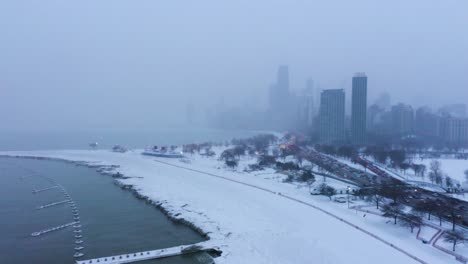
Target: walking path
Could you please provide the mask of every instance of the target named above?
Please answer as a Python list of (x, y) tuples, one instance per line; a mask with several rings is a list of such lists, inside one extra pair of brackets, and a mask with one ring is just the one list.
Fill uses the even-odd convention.
[(203, 171), (182, 166), (160, 160), (153, 160), (159, 163), (182, 169), (191, 171), (213, 177), (228, 181), (246, 186), (253, 188), (282, 197), (289, 200), (309, 207), (315, 209), (332, 217), (366, 234), (387, 245), (411, 258), (416, 261), (423, 264), (429, 264), (421, 259), (415, 256), (403, 249), (389, 242), (373, 233), (366, 230), (328, 211), (310, 203), (297, 199), (287, 195), (282, 194), (266, 188), (236, 180), (230, 179), (230, 178)]
[[(440, 227), (430, 222), (423, 220), (423, 226), (424, 226), (435, 229), (437, 232), (433, 235), (429, 241), (426, 241), (427, 244), (429, 244), (435, 248), (454, 257), (459, 261), (463, 263), (467, 263), (468, 259), (466, 257), (444, 248), (438, 245), (437, 244), (438, 240), (447, 232), (441, 227)], [(370, 214), (376, 215), (378, 216), (382, 216), (382, 214), (369, 210), (364, 209), (362, 208), (367, 206), (353, 206), (349, 209), (352, 209)], [(420, 237), (421, 227), (420, 227), (417, 233), (416, 238), (421, 241), (425, 241), (424, 239)]]
[(209, 241), (205, 241), (207, 242), (203, 242), (191, 245), (185, 245), (162, 249), (152, 250), (125, 254), (98, 258), (79, 261), (76, 261), (77, 264), (94, 264), (98, 263), (103, 264), (116, 264), (137, 262), (147, 260), (164, 258), (186, 254), (199, 252), (214, 249), (218, 249)]

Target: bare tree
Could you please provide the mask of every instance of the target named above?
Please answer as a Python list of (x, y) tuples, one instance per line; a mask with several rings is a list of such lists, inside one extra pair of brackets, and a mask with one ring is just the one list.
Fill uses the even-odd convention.
[(468, 181), (468, 169), (464, 171), (466, 181)]
[(443, 201), (439, 200), (438, 199), (435, 203), (435, 207), (434, 214), (438, 217), (439, 221), (439, 225), (442, 226), (442, 219), (445, 215), (445, 203)]
[(386, 217), (393, 218), (394, 220), (394, 224), (398, 223), (397, 222), (397, 218), (399, 218), (403, 213), (403, 205), (402, 205), (398, 203), (390, 203), (382, 206), (383, 216)]
[(436, 173), (435, 175), (431, 170), (428, 175), (430, 180), (433, 185), (436, 177)]
[(401, 217), (401, 224), (410, 228), (411, 232), (412, 234), (413, 232), (414, 228), (419, 228), (421, 225), (423, 221), (420, 215), (412, 214), (403, 214)]
[(461, 231), (452, 231), (450, 232), (446, 232), (444, 235), (444, 241), (451, 243), (452, 243), (453, 247), (453, 250), (454, 252), (457, 244), (461, 244), (465, 242), (466, 238), (465, 239), (465, 234)]
[(436, 182), (436, 184), (442, 184), (443, 174), (441, 167), (441, 162), (437, 160), (433, 160), (430, 164), (430, 172), (429, 177), (431, 180), (431, 182)]
[(418, 202), (413, 208), (414, 211), (422, 213), (427, 213), (428, 215), (428, 220), (431, 220), (431, 216), (437, 209), (437, 205), (435, 201), (433, 200), (427, 200), (419, 202)]
[(384, 197), (377, 193), (374, 193), (372, 196), (372, 201), (376, 204), (376, 208), (379, 209), (379, 205), (384, 199)]
[(385, 198), (385, 197), (382, 191), (382, 186), (378, 186), (374, 188), (362, 188), (357, 191), (356, 194), (357, 195), (364, 199), (365, 199), (369, 202), (371, 202), (375, 203), (377, 209), (379, 209), (381, 203)]
[(442, 186), (443, 180), (443, 175), (441, 174), (436, 174), (435, 176), (435, 180), (436, 184), (440, 185), (441, 186)]
[(453, 186), (453, 182), (452, 178), (446, 175), (445, 180), (445, 184), (447, 188), (452, 188)]
[(404, 199), (406, 195), (407, 188), (408, 187), (404, 185), (395, 181), (385, 184), (384, 184), (380, 187), (379, 192), (380, 195), (393, 199), (393, 203), (398, 203), (396, 202), (400, 199)]
[(445, 213), (445, 215), (451, 219), (452, 225), (452, 231), (455, 231), (455, 227), (457, 222), (461, 220), (462, 220), (462, 215), (459, 215), (459, 211), (457, 209), (458, 202), (455, 200), (449, 200), (449, 201), (445, 203), (444, 208), (442, 209)]

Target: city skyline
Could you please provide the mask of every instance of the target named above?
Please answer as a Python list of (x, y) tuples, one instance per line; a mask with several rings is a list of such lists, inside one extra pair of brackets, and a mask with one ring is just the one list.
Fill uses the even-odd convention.
[[(5, 121), (0, 126), (4, 130), (123, 129), (153, 129), (160, 124), (171, 125), (185, 122), (185, 105), (192, 102), (197, 111), (202, 112), (222, 101), (229, 107), (242, 107), (246, 105), (263, 109), (268, 105), (267, 90), (278, 64), (289, 64), (291, 92), (302, 90), (305, 79), (312, 78), (320, 89), (344, 89), (349, 93), (352, 73), (363, 70), (370, 76), (368, 97), (370, 104), (383, 92), (391, 92), (393, 101), (415, 105), (426, 104), (437, 107), (451, 103), (458, 103), (468, 96), (468, 50), (468, 31), (466, 23), (467, 1), (395, 1), (380, 3), (369, 0), (327, 2), (323, 1), (235, 1), (227, 3), (211, 0), (204, 0), (193, 2), (142, 0), (137, 4), (127, 1), (99, 1), (61, 2), (45, 0), (26, 8), (22, 1), (1, 1), (0, 10), (0, 30), (6, 38), (0, 50), (0, 86), (2, 90), (0, 101), (0, 118)], [(126, 111), (117, 115), (123, 105), (128, 105)], [(87, 107), (78, 111), (83, 104)]]

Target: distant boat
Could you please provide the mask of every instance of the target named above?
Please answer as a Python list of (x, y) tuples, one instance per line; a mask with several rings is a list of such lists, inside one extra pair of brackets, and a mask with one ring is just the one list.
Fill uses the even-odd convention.
[(89, 146), (94, 149), (96, 149), (98, 146), (98, 142), (92, 142), (94, 143), (90, 143)]
[(158, 157), (173, 158), (180, 158), (184, 157), (183, 153), (181, 152), (177, 152), (175, 151), (176, 147), (171, 147), (171, 149), (169, 149), (166, 147), (162, 147), (158, 148), (158, 146), (155, 146), (151, 148), (147, 148), (141, 153), (144, 155), (154, 156)]

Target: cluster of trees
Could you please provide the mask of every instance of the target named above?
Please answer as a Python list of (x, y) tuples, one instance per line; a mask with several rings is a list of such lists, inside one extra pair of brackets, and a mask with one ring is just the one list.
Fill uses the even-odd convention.
[(225, 144), (221, 142), (203, 142), (205, 143), (195, 144), (186, 144), (182, 146), (182, 151), (185, 153), (193, 154), (198, 153), (204, 155), (213, 150), (211, 150), (213, 146), (222, 146)]
[(429, 151), (432, 149), (436, 151), (451, 152), (457, 152), (467, 146), (466, 144), (461, 144), (457, 143), (449, 142), (437, 137), (431, 137), (419, 135), (415, 137), (410, 137), (392, 136), (388, 134), (376, 133), (368, 133), (368, 142), (372, 144), (383, 146), (397, 146), (408, 151), (419, 153)]
[[(424, 194), (418, 193), (422, 190), (411, 188), (407, 185), (396, 180), (390, 180), (389, 182), (370, 188), (360, 188), (355, 194), (364, 198), (374, 203), (378, 209), (382, 211), (384, 217), (390, 218), (394, 224), (398, 223), (410, 229), (412, 233), (424, 223), (424, 217), (427, 217), (427, 220), (431, 220), (431, 217), (437, 217), (440, 227), (444, 219), (451, 221), (451, 231), (444, 234), (445, 241), (452, 243), (454, 252), (457, 244), (463, 243), (466, 239), (466, 235), (463, 231), (456, 228), (457, 224), (463, 221), (459, 208), (460, 204), (457, 200), (452, 198), (442, 199), (424, 198)], [(403, 204), (408, 204), (409, 198), (413, 198), (412, 201), (417, 201), (410, 210)]]
[[(427, 219), (430, 220), (432, 216), (437, 216), (439, 219), (439, 225), (442, 226), (442, 220), (445, 216), (452, 221), (452, 229), (450, 232), (446, 232), (444, 236), (444, 240), (453, 244), (453, 252), (455, 249), (456, 245), (462, 243), (466, 240), (466, 236), (462, 230), (456, 230), (456, 226), (457, 222), (461, 221), (461, 216), (457, 214), (456, 206), (458, 202), (450, 200), (449, 201), (435, 200), (422, 200), (413, 207), (411, 211), (406, 211), (404, 205), (400, 203), (398, 198), (394, 199), (401, 196), (394, 195), (391, 202), (385, 204), (379, 209), (383, 212), (383, 216), (392, 219), (394, 224), (397, 224), (397, 220), (404, 226), (409, 227), (412, 234), (415, 228), (419, 228), (423, 223), (423, 216), (427, 214)], [(378, 194), (374, 194), (372, 198), (376, 198), (377, 206), (382, 200), (383, 195)], [(392, 190), (386, 190), (392, 193), (396, 191), (396, 189)], [(404, 191), (400, 191), (400, 193), (404, 193)]]
[(279, 140), (278, 139), (275, 135), (271, 134), (261, 134), (249, 138), (243, 139), (234, 139), (231, 141), (232, 145), (239, 146), (243, 146), (248, 147), (259, 153), (266, 153), (270, 145), (275, 143)]
[[(402, 170), (405, 174), (408, 169), (412, 169), (414, 171), (414, 175), (424, 178), (426, 174), (427, 168), (424, 164), (416, 164), (411, 162), (407, 162), (407, 155), (404, 149), (394, 150), (388, 150), (383, 147), (373, 146), (369, 146), (364, 150), (364, 155), (373, 157), (378, 163), (387, 164), (389, 160), (392, 167)], [(434, 184), (440, 185), (442, 187), (444, 186), (449, 189), (459, 188), (462, 186), (456, 184), (452, 178), (442, 172), (441, 163), (437, 160), (433, 160), (430, 164), (428, 175), (430, 181)], [(468, 181), (468, 175), (467, 178)]]
[(328, 185), (324, 183), (322, 183), (319, 187), (319, 194), (327, 196), (331, 201), (332, 196), (337, 194), (337, 193), (336, 189), (331, 186)]
[(456, 191), (462, 187), (459, 183), (455, 183), (453, 179), (444, 173), (442, 170), (440, 161), (436, 160), (432, 160), (430, 164), (430, 171), (428, 175), (429, 178), (431, 182), (441, 186), (442, 188), (445, 184), (445, 187), (449, 189), (449, 190)]
[(293, 162), (277, 162), (276, 161), (275, 166), (278, 170), (287, 171), (296, 171), (300, 170), (300, 166)]
[(381, 146), (367, 146), (364, 151), (364, 155), (372, 157), (376, 161), (383, 164), (387, 164), (387, 163), (389, 159), (393, 167), (404, 168), (408, 169), (409, 168), (409, 164), (405, 162), (407, 158), (406, 150), (400, 149), (391, 150)]
[(249, 138), (243, 139), (234, 139), (231, 141), (232, 147), (223, 151), (219, 158), (222, 161), (224, 161), (226, 166), (233, 169), (237, 167), (241, 156), (247, 155), (247, 154), (252, 156), (258, 154), (264, 154), (260, 156), (264, 158), (255, 166), (251, 166), (250, 165), (251, 169), (259, 170), (263, 169), (263, 166), (268, 166), (276, 163), (276, 158), (268, 155), (268, 148), (271, 144), (275, 143), (278, 139), (275, 135), (269, 134), (261, 134)]
[(442, 218), (447, 217), (452, 223), (452, 230), (448, 232), (445, 232), (444, 239), (446, 242), (450, 242), (453, 246), (452, 250), (455, 251), (456, 245), (462, 243), (466, 240), (466, 235), (462, 229), (456, 229), (456, 223), (462, 220), (462, 216), (458, 214), (456, 209), (457, 203), (455, 200), (444, 201), (440, 200), (428, 200), (418, 203), (413, 209), (414, 211), (421, 214), (426, 214), (429, 221), (432, 214), (439, 218), (439, 225), (442, 225)]
[(245, 154), (245, 151), (242, 151), (242, 148), (239, 148), (235, 147), (233, 148), (227, 149), (222, 152), (219, 158), (222, 161), (224, 161), (226, 166), (232, 169), (235, 169), (238, 165), (238, 161), (239, 163), (240, 156)]

